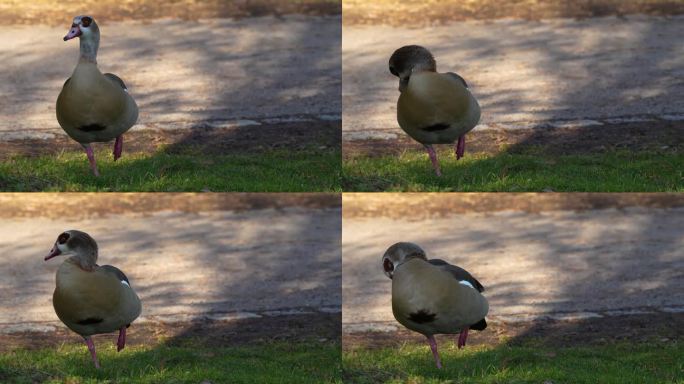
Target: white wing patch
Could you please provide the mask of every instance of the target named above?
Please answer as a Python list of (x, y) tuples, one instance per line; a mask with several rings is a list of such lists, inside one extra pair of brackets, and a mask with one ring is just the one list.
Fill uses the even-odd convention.
[(470, 287), (470, 288), (475, 289), (475, 287), (469, 282), (465, 280), (461, 280), (460, 282), (459, 280), (459, 284)]
[(127, 286), (130, 287), (129, 283), (124, 280), (121, 281), (122, 284)]

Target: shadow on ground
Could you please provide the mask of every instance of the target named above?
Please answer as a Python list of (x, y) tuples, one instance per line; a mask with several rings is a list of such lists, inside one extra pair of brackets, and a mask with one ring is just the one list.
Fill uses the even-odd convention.
[[(607, 152), (624, 150), (636, 152), (643, 151), (679, 153), (684, 149), (684, 137), (680, 134), (684, 128), (684, 121), (660, 121), (641, 123), (604, 124), (600, 127), (547, 128), (542, 125), (538, 128), (498, 129), (475, 130), (467, 135), (467, 148), (470, 153), (480, 153), (488, 155), (537, 153), (550, 156), (602, 154)], [(407, 151), (425, 151), (422, 146), (405, 135), (400, 134), (400, 138), (393, 140), (368, 140), (348, 141), (344, 143), (343, 155), (345, 160), (360, 157), (398, 156)]]

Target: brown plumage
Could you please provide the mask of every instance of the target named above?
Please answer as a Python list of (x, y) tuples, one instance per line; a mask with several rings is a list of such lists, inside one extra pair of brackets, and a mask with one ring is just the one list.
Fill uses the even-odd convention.
[(395, 51), (389, 61), (390, 72), (400, 79), (399, 89), (400, 93), (397, 105), (397, 119), (400, 126), (408, 135), (425, 146), (430, 157), (437, 176), (441, 174), (433, 144), (452, 144), (458, 142), (455, 148), (457, 159), (463, 156), (465, 145), (465, 134), (476, 126), (480, 118), (480, 107), (462, 77), (454, 73), (437, 73), (436, 63), (431, 53), (423, 47), (413, 45), (403, 47)]
[(61, 264), (56, 275), (56, 286), (53, 296), (53, 306), (58, 317), (67, 327), (84, 338), (89, 349), (95, 366), (99, 367), (91, 335), (120, 331), (116, 350), (124, 349), (126, 328), (141, 314), (141, 303), (124, 273), (115, 267), (107, 265), (101, 266), (97, 265), (98, 249), (96, 242), (87, 233), (75, 230), (71, 230), (60, 234), (51, 251), (44, 259), (48, 260), (59, 255), (72, 255)]
[(436, 334), (459, 334), (458, 348), (465, 346), (469, 329), (483, 330), (487, 326), (485, 318), (489, 308), (487, 300), (481, 293), (485, 288), (466, 270), (437, 259), (428, 260), (423, 250), (414, 243), (397, 243), (390, 247), (383, 256), (383, 268), (386, 275), (392, 279), (392, 308), (395, 319), (407, 328), (425, 335), (428, 339), (438, 368), (442, 368), (434, 336)]
[(124, 83), (118, 76), (108, 73), (102, 74), (98, 68), (96, 59), (100, 36), (99, 27), (90, 16), (77, 16), (73, 21), (72, 27), (64, 40), (80, 37), (80, 57), (78, 63), (71, 76), (65, 83), (57, 99), (56, 113), (59, 124), (71, 138), (80, 143), (86, 151), (93, 173), (99, 175), (91, 146), (92, 142), (106, 142), (116, 139), (114, 150), (115, 161), (122, 155), (122, 135), (136, 123), (138, 116), (138, 108), (133, 98), (128, 92)]

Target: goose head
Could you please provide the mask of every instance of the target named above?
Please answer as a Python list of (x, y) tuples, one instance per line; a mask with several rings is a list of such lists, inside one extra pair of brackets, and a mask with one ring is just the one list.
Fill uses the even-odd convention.
[(64, 42), (72, 39), (78, 37), (80, 41), (80, 45), (81, 57), (85, 59), (94, 61), (96, 57), (98, 48), (99, 46), (100, 34), (98, 25), (92, 17), (84, 15), (74, 17), (70, 30), (65, 37), (64, 35)]
[(83, 269), (88, 270), (92, 270), (96, 265), (98, 254), (98, 247), (96, 242), (91, 236), (84, 232), (76, 230), (69, 230), (60, 234), (54, 244), (49, 254), (43, 259), (46, 261), (54, 257), (61, 255), (69, 255), (78, 262)]
[(400, 79), (399, 91), (402, 92), (408, 84), (411, 74), (423, 71), (436, 72), (436, 62), (429, 50), (421, 46), (415, 45), (409, 45), (397, 49), (392, 55), (389, 60), (389, 71)]
[(382, 261), (383, 268), (385, 275), (392, 279), (395, 269), (405, 262), (411, 259), (416, 258), (427, 260), (424, 250), (419, 246), (413, 243), (407, 242), (399, 242), (389, 247), (383, 256)]

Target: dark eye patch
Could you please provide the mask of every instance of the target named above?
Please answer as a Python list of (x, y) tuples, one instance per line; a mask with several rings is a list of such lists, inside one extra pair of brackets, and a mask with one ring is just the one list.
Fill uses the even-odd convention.
[(394, 267), (392, 262), (388, 259), (384, 259), (383, 262), (383, 267), (385, 271), (385, 272), (389, 272), (393, 271)]
[(81, 19), (81, 24), (85, 27), (89, 27), (92, 22), (92, 18), (87, 16)]
[(57, 240), (58, 243), (61, 244), (65, 244), (68, 240), (70, 237), (70, 236), (67, 232), (60, 234)]

